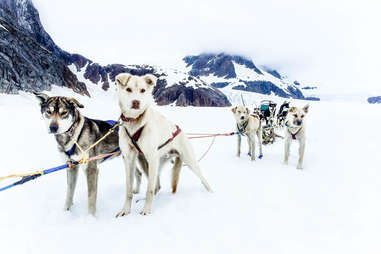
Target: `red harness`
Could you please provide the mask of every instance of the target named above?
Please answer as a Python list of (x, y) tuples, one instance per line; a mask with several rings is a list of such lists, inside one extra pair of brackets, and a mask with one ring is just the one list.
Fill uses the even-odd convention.
[[(138, 150), (139, 154), (143, 155), (144, 154), (137, 143), (142, 133), (145, 126), (144, 125), (141, 127), (131, 136), (127, 129), (128, 128), (125, 128), (126, 132), (135, 148)], [(176, 130), (173, 134), (172, 132), (172, 137), (170, 138), (165, 142), (159, 146), (158, 146), (157, 150), (159, 150), (174, 140), (174, 139), (181, 131), (181, 129), (176, 124)], [(126, 118), (122, 113), (121, 118), (122, 120), (126, 122), (130, 122), (137, 121), (138, 118)]]
[(293, 140), (296, 140), (296, 136), (300, 131), (302, 128), (300, 128), (296, 133), (292, 133), (289, 129), (289, 133), (291, 134)]

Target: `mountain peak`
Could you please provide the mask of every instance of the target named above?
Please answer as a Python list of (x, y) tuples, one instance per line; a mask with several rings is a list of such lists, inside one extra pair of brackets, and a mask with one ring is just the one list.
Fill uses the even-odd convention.
[(238, 90), (260, 93), (269, 95), (273, 94), (278, 96), (287, 98), (308, 99), (298, 87), (299, 83), (295, 84), (286, 80), (278, 71), (267, 67), (258, 68), (250, 58), (239, 55), (232, 55), (222, 52), (220, 53), (205, 53), (198, 55), (193, 55), (183, 58), (183, 60), (186, 64), (189, 74), (196, 76), (211, 84), (215, 87), (219, 88), (228, 93)]
[(207, 76), (212, 74), (218, 77), (225, 78), (236, 78), (237, 76), (235, 68), (234, 63), (245, 66), (245, 67), (253, 70), (259, 74), (263, 73), (254, 65), (253, 61), (246, 57), (239, 55), (232, 55), (222, 52), (220, 53), (203, 53), (199, 55), (186, 56), (183, 60), (186, 63), (187, 67), (192, 67), (189, 74), (196, 76)]

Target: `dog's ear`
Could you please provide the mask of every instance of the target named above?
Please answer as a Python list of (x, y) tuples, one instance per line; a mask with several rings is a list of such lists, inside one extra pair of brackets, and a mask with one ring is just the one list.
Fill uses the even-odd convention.
[(49, 98), (49, 96), (43, 93), (33, 92), (33, 93), (37, 98), (38, 99), (39, 99), (41, 104), (45, 103)]
[(75, 99), (74, 98), (70, 98), (66, 100), (75, 107), (84, 108), (84, 106)]
[(249, 108), (246, 107), (246, 113), (249, 114), (250, 114), (250, 112)]
[(238, 106), (234, 107), (230, 110), (234, 113), (236, 113), (237, 107)]
[(293, 106), (293, 107), (290, 108), (289, 112), (292, 112), (290, 113), (296, 112), (297, 108)]
[(126, 86), (132, 75), (128, 73), (123, 73), (119, 74), (115, 77), (116, 83), (122, 86)]
[(151, 74), (145, 74), (147, 75), (143, 76), (143, 78), (146, 82), (147, 84), (151, 86), (155, 86), (157, 81), (157, 77)]
[(308, 113), (309, 108), (309, 104), (308, 104), (303, 107), (303, 111), (306, 113)]

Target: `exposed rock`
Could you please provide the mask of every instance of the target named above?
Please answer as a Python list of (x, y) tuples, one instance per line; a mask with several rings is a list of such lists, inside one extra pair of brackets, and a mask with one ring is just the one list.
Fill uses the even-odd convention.
[(0, 0), (0, 7), (0, 92), (7, 93), (16, 93), (20, 90), (29, 91), (35, 91), (50, 90), (52, 85), (63, 86), (68, 87), (81, 94), (89, 95), (87, 90), (85, 84), (78, 81), (76, 76), (67, 68), (66, 62), (71, 55), (59, 49), (44, 30), (41, 25), (38, 14), (31, 1), (27, 0), (23, 1), (19, 0)]

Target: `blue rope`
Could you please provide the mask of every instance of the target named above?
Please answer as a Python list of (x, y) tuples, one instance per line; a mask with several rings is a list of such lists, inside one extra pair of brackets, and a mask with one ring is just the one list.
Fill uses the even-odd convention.
[[(19, 185), (23, 184), (27, 182), (35, 179), (41, 176), (43, 176), (39, 173), (36, 173), (36, 174), (24, 177), (20, 180), (4, 187), (2, 188), (0, 188), (0, 191), (3, 191), (13, 187)], [(68, 163), (63, 165), (52, 168), (44, 170), (43, 171), (43, 175), (48, 174), (61, 170), (62, 170), (69, 167)], [(78, 164), (76, 161), (74, 164)]]
[[(26, 176), (24, 177), (20, 180), (4, 187), (0, 188), (0, 191), (3, 191), (13, 187), (19, 185), (23, 184), (27, 182), (35, 179), (43, 175), (49, 174), (54, 172), (59, 171), (64, 169), (69, 168), (69, 164), (65, 164), (52, 168), (44, 170), (43, 169), (43, 174), (37, 173), (33, 175)], [(111, 125), (113, 125), (118, 122), (116, 121), (110, 120), (106, 122)], [(113, 156), (111, 155), (106, 157), (100, 162), (103, 162)], [(76, 161), (71, 163), (74, 165), (76, 165), (80, 164)], [(114, 152), (118, 151), (121, 149), (119, 147), (112, 152)], [(70, 149), (71, 150), (74, 148)]]

